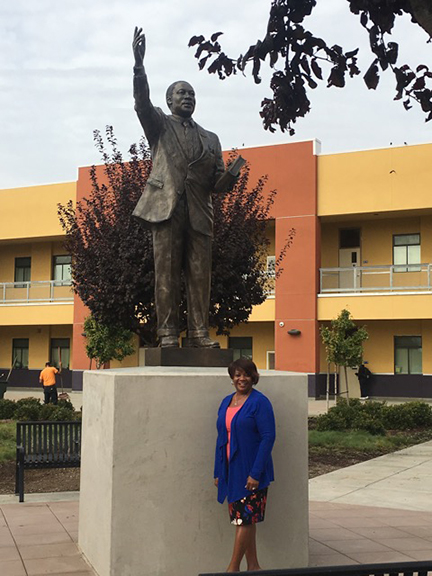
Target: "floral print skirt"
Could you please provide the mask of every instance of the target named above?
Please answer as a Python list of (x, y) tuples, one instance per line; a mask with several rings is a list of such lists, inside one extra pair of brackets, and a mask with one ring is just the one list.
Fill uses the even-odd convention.
[(268, 488), (264, 488), (253, 493), (241, 499), (228, 504), (230, 518), (231, 524), (238, 525), (248, 525), (264, 521), (266, 503), (267, 501), (267, 494)]

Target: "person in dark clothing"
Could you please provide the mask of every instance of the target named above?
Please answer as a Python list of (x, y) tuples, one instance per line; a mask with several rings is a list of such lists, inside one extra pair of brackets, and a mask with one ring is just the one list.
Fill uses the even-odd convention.
[(361, 364), (358, 369), (358, 372), (355, 373), (358, 378), (360, 386), (361, 395), (361, 399), (369, 399), (369, 385), (372, 374), (370, 370), (363, 364)]

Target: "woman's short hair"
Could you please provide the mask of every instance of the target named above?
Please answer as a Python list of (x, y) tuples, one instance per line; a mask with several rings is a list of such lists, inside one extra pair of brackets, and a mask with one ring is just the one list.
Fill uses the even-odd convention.
[(244, 371), (252, 380), (253, 385), (257, 384), (259, 380), (259, 374), (255, 363), (251, 360), (245, 357), (241, 357), (230, 364), (228, 368), (228, 372), (231, 378), (233, 378), (236, 370), (240, 369)]

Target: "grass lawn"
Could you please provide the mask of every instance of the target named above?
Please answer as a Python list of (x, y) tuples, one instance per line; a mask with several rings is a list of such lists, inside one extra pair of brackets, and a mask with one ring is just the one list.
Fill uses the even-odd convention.
[(314, 430), (309, 431), (309, 478), (332, 472), (331, 471), (361, 462), (417, 444), (432, 440), (432, 428), (394, 432), (390, 431), (384, 436), (376, 436), (364, 431), (349, 430), (345, 431), (326, 431), (321, 432)]
[(16, 458), (16, 422), (9, 422), (7, 423), (0, 423), (0, 463), (3, 462), (13, 460)]

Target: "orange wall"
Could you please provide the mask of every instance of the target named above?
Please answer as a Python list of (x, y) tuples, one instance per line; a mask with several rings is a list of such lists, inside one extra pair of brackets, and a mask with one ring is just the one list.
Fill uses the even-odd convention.
[[(317, 195), (316, 191), (317, 169), (317, 158), (314, 153), (314, 141), (260, 147), (240, 150), (241, 155), (251, 162), (250, 183), (251, 187), (262, 175), (269, 175), (267, 190), (277, 189), (277, 195), (270, 214), (275, 220), (276, 259), (284, 245), (290, 229), (294, 228), (296, 232), (294, 243), (288, 251), (283, 264), (284, 271), (276, 282), (275, 344), (276, 360), (276, 369), (301, 371), (314, 373), (319, 371), (319, 345), (316, 306), (319, 260), (319, 225), (317, 217)], [(301, 329), (301, 335), (297, 337), (290, 336), (286, 333), (291, 328)], [(281, 322), (285, 323), (283, 329), (279, 326)]]
[[(74, 308), (73, 331), (73, 343), (74, 353), (72, 363), (72, 368), (76, 370), (85, 370), (89, 369), (89, 359), (86, 354), (85, 347), (86, 343), (85, 339), (82, 335), (84, 331), (83, 325), (85, 317), (91, 313), (76, 294), (74, 295)], [(77, 186), (77, 202), (86, 197), (91, 189), (91, 185), (89, 175), (89, 167), (79, 168)], [(100, 167), (100, 174), (102, 174), (102, 167)]]

